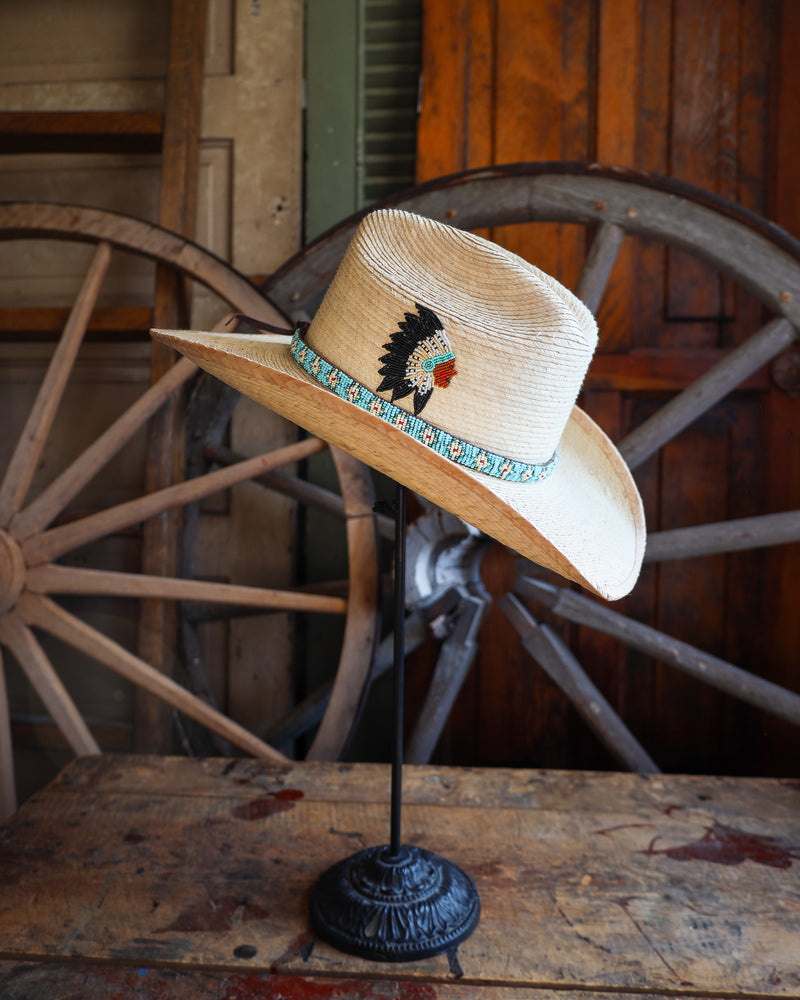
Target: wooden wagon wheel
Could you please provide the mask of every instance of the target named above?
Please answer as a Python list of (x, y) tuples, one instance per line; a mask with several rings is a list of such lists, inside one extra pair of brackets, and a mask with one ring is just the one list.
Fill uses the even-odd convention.
[[(633, 470), (760, 368), (796, 344), (800, 319), (800, 243), (776, 226), (734, 204), (688, 185), (627, 170), (566, 163), (533, 163), (470, 171), (424, 184), (381, 202), (381, 206), (403, 208), (467, 229), (531, 222), (575, 223), (595, 231), (575, 292), (596, 313), (624, 239), (636, 237), (686, 251), (734, 280), (763, 304), (774, 318), (621, 441), (618, 447)], [(601, 631), (636, 649), (796, 725), (800, 723), (800, 695), (622, 615), (573, 590), (552, 585), (524, 572), (514, 590), (546, 607), (561, 619)], [(635, 770), (652, 771), (659, 769), (591, 681), (572, 653), (551, 628), (539, 624), (514, 594), (503, 598), (503, 607), (528, 650), (566, 694), (618, 761)], [(649, 534), (645, 560), (651, 562), (791, 543), (800, 540), (800, 511), (796, 510), (740, 520)], [(361, 216), (355, 215), (329, 231), (267, 279), (263, 290), (283, 311), (299, 317), (310, 312), (322, 295)], [(418, 635), (419, 623), (412, 607), (411, 619)], [(438, 732), (425, 741), (432, 750)]]
[[(89, 542), (300, 460), (328, 446), (312, 438), (229, 464), (157, 492), (75, 519), (63, 515), (75, 496), (197, 369), (183, 358), (151, 385), (145, 393), (33, 500), (26, 497), (114, 250), (144, 256), (210, 288), (234, 310), (285, 325), (285, 319), (247, 279), (202, 247), (149, 223), (113, 213), (75, 206), (25, 203), (0, 203), (0, 237), (4, 239), (55, 239), (85, 241), (96, 245), (91, 263), (0, 486), (0, 646), (11, 651), (75, 754), (100, 753), (100, 749), (33, 631), (42, 630), (120, 674), (251, 755), (273, 760), (286, 759), (272, 746), (71, 613), (53, 599), (57, 595), (78, 594), (221, 603), (240, 608), (346, 615), (343, 646), (333, 693), (309, 755), (330, 760), (341, 752), (360, 704), (368, 677), (377, 624), (377, 544), (371, 481), (366, 469), (348, 456), (332, 448), (343, 497), (322, 498), (345, 518), (351, 581), (345, 597), (313, 590), (283, 591), (186, 579), (128, 574), (60, 565), (58, 558)], [(14, 776), (10, 725), (3, 669), (0, 661), (0, 782), (4, 814), (14, 808)], [(297, 484), (284, 475), (282, 488), (290, 493)]]

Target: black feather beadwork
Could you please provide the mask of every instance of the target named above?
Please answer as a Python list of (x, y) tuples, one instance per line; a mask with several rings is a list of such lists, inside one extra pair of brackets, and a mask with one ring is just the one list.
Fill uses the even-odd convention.
[(387, 352), (379, 359), (382, 363), (378, 373), (384, 377), (377, 388), (378, 392), (391, 391), (391, 401), (402, 398), (414, 392), (414, 414), (418, 416), (428, 402), (434, 387), (433, 377), (421, 368), (421, 360), (450, 351), (450, 345), (440, 320), (432, 310), (415, 302), (417, 313), (406, 312), (396, 331), (391, 334), (390, 342), (383, 345)]

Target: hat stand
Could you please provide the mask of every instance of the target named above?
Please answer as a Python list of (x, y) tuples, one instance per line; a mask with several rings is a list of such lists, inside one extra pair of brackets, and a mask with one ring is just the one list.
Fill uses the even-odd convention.
[(340, 950), (372, 960), (395, 962), (418, 960), (452, 950), (472, 933), (480, 918), (480, 901), (471, 878), (449, 861), (419, 847), (401, 844), (404, 667), (405, 553), (407, 510), (407, 490), (397, 483), (394, 502), (387, 507), (395, 522), (395, 575), (394, 586), (395, 612), (393, 681), (393, 736), (391, 786), (390, 844), (365, 849), (335, 864), (322, 875), (314, 887), (311, 902), (311, 921), (317, 935)]

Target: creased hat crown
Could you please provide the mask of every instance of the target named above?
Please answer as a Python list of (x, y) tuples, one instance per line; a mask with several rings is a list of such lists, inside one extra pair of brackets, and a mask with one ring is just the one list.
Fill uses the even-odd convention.
[(411, 413), (418, 412), (420, 393), (393, 389), (386, 368), (411, 365), (404, 330), (430, 329), (432, 312), (443, 332), (428, 350), (430, 370), (438, 359), (447, 358), (447, 378), (430, 379), (421, 418), (482, 448), (492, 449), (524, 462), (541, 463), (551, 459), (573, 407), (597, 342), (597, 326), (589, 309), (557, 281), (513, 253), (472, 234), (397, 210), (371, 212), (361, 223), (305, 338), (314, 351), (358, 382)]

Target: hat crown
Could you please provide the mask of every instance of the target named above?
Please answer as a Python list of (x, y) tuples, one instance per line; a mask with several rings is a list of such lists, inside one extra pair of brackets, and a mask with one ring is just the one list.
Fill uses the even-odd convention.
[[(368, 215), (361, 223), (305, 338), (315, 352), (375, 393), (433, 425), (474, 444), (524, 462), (541, 463), (551, 459), (571, 413), (597, 342), (597, 327), (590, 310), (556, 280), (518, 256), (471, 233), (398, 210), (379, 210)], [(396, 386), (405, 366), (426, 392)], [(414, 352), (414, 337), (423, 347)]]

